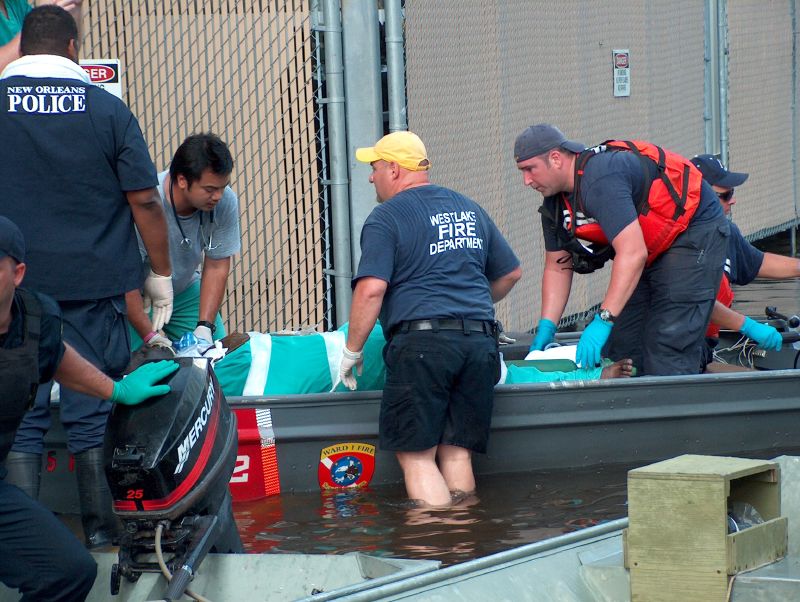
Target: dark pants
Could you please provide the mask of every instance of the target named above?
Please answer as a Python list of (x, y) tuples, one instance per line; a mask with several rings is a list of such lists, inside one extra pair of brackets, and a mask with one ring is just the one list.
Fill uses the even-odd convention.
[(678, 375), (699, 373), (702, 360), (705, 333), (713, 308), (726, 256), (729, 231), (727, 219), (723, 217), (707, 223), (693, 224), (675, 240), (672, 246), (644, 271), (632, 296), (616, 321), (603, 355), (614, 360), (632, 358), (639, 373), (645, 375)]
[(0, 480), (0, 580), (9, 587), (19, 589), (23, 596), (21, 601), (52, 602), (77, 602), (85, 599), (92, 587), (96, 576), (97, 567), (92, 557), (78, 540), (52, 513), (19, 489)]
[[(110, 377), (117, 378), (121, 376), (130, 358), (130, 348), (124, 296), (83, 302), (59, 302), (64, 321), (63, 340), (74, 347), (78, 353)], [(61, 387), (59, 409), (60, 419), (68, 434), (68, 449), (73, 455), (102, 445), (107, 418), (111, 408), (110, 402), (74, 392)], [(40, 386), (34, 408), (26, 414), (16, 434), (13, 451), (25, 453), (39, 454), (43, 453), (43, 438), (50, 426), (49, 402), (51, 383)]]
[(466, 333), (452, 330), (435, 331), (413, 331), (394, 334), (383, 350), (386, 366), (386, 382), (383, 390), (379, 426), (379, 445), (381, 449), (395, 451), (422, 451), (441, 444), (458, 446), (480, 453), (485, 453), (489, 435), (493, 402), (493, 389), (500, 376), (499, 355), (494, 335), (476, 332)]

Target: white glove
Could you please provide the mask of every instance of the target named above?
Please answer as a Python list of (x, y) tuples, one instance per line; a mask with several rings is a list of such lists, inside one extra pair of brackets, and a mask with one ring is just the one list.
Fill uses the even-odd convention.
[(352, 352), (345, 346), (343, 349), (343, 355), (339, 371), (339, 376), (342, 383), (350, 390), (356, 390), (357, 386), (356, 375), (360, 376), (363, 371), (363, 351)]
[(149, 274), (144, 283), (144, 287), (143, 304), (145, 313), (149, 313), (152, 307), (152, 315), (151, 320), (155, 331), (159, 330), (168, 322), (171, 317), (173, 309), (173, 296), (172, 277), (158, 275), (151, 269)]
[(172, 343), (166, 336), (159, 332), (154, 332), (150, 338), (146, 338), (145, 344), (151, 348), (159, 348), (168, 349), (174, 351)]
[(209, 343), (213, 343), (213, 335), (210, 328), (203, 325), (199, 325), (194, 329), (193, 333), (198, 340), (201, 340)]

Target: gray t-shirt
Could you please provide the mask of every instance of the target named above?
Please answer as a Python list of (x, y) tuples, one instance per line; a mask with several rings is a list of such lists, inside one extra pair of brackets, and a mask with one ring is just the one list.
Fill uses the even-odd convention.
[[(200, 269), (204, 254), (213, 259), (223, 259), (237, 254), (241, 248), (241, 239), (239, 221), (238, 198), (228, 185), (213, 212), (197, 211), (188, 217), (178, 216), (180, 225), (191, 244), (181, 244), (183, 237), (176, 221), (176, 216), (164, 190), (164, 183), (169, 171), (164, 171), (158, 174), (158, 189), (164, 208), (167, 225), (173, 276), (173, 288), (175, 295), (183, 292), (195, 281), (200, 279)], [(139, 236), (139, 246), (142, 257), (147, 262), (147, 255), (142, 241)]]

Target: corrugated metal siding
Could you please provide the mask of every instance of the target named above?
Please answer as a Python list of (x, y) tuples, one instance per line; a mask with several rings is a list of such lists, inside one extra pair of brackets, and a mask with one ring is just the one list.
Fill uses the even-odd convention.
[(749, 172), (750, 178), (737, 192), (733, 215), (735, 221), (745, 235), (769, 231), (796, 218), (793, 190), (792, 146), (797, 143), (792, 139), (792, 29), (790, 0), (739, 0), (728, 3), (729, 49), (729, 167), (735, 171)]
[[(486, 207), (523, 261), (524, 278), (497, 310), (509, 329), (529, 329), (539, 317), (543, 246), (538, 209), (542, 197), (523, 186), (512, 156), (513, 139), (528, 125), (540, 122), (555, 122), (569, 137), (593, 144), (614, 136), (645, 138), (690, 156), (703, 150), (704, 24), (703, 4), (693, 0), (656, 4), (629, 0), (611, 4), (591, 2), (429, 2), (406, 0), (407, 83), (409, 127), (424, 139), (433, 158), (433, 179), (469, 195)], [(577, 276), (565, 315), (586, 310), (601, 299), (610, 270), (591, 276)], [(631, 50), (631, 97), (612, 97), (612, 49)]]

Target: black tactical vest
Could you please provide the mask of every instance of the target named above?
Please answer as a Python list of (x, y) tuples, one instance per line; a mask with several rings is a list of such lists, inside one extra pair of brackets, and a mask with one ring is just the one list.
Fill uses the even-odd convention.
[(13, 443), (16, 431), (26, 411), (31, 408), (34, 402), (39, 382), (39, 347), (42, 311), (41, 304), (34, 294), (24, 289), (17, 289), (15, 299), (21, 308), (23, 323), (23, 344), (11, 349), (0, 348), (0, 462), (4, 461)]

